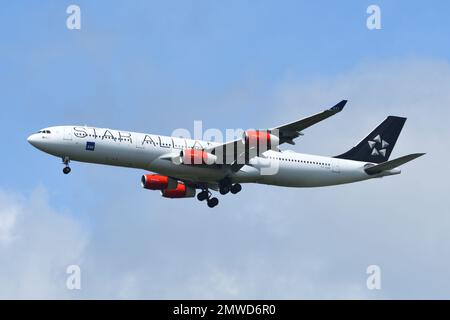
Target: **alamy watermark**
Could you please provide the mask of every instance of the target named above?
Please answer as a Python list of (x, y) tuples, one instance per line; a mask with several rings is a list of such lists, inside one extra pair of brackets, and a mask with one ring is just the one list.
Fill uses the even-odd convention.
[(369, 275), (366, 281), (366, 285), (369, 290), (381, 290), (381, 268), (377, 265), (371, 265), (367, 267), (366, 272)]
[(81, 28), (81, 8), (77, 5), (72, 4), (67, 7), (66, 12), (69, 15), (66, 20), (66, 25), (67, 29), (72, 30), (80, 30)]
[(81, 290), (81, 268), (77, 265), (70, 265), (66, 268), (66, 272), (68, 275), (66, 281), (66, 288), (69, 290)]
[(381, 21), (381, 8), (377, 5), (373, 4), (369, 6), (368, 7), (366, 11), (369, 15), (366, 21), (366, 25), (369, 30), (379, 30), (382, 28)]

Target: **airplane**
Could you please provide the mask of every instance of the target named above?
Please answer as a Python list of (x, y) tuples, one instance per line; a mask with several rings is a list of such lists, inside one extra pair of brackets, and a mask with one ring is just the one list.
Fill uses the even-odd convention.
[(217, 206), (219, 201), (210, 190), (217, 191), (222, 195), (240, 193), (243, 183), (253, 183), (289, 187), (320, 187), (337, 185), (400, 174), (398, 167), (421, 156), (426, 153), (414, 153), (391, 160), (389, 158), (406, 120), (404, 117), (389, 116), (366, 137), (348, 151), (333, 157), (305, 154), (278, 148), (283, 144), (295, 144), (294, 139), (304, 135), (302, 131), (342, 111), (348, 100), (343, 100), (334, 106), (320, 113), (280, 126), (263, 130), (246, 130), (241, 138), (222, 143), (181, 138), (85, 126), (57, 126), (45, 128), (28, 137), (28, 142), (38, 149), (54, 156), (61, 158), (64, 165), (63, 173), (68, 174), (71, 170), (69, 163), (75, 161), (141, 169), (152, 172), (141, 176), (141, 187), (151, 190), (159, 190), (164, 198), (191, 198), (197, 196), (198, 200), (205, 201), (210, 208)]

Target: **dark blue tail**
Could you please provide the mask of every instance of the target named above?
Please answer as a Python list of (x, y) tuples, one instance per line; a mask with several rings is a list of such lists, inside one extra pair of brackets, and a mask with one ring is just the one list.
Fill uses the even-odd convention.
[(381, 163), (388, 160), (398, 138), (406, 120), (406, 118), (394, 116), (390, 116), (384, 121), (364, 139), (356, 146), (344, 153), (335, 157), (336, 158), (360, 161), (376, 163)]

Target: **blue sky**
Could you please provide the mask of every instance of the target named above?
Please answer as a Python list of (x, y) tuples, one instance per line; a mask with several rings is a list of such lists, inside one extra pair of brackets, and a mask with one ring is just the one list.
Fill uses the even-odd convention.
[[(332, 154), (344, 151), (390, 113), (410, 116), (396, 152), (427, 151), (406, 136), (437, 142), (450, 134), (445, 124), (450, 46), (449, 2), (443, 1), (344, 1), (76, 1), (17, 1), (4, 4), (0, 14), (0, 52), (1, 120), (5, 149), (1, 160), (3, 212), (12, 207), (36, 223), (32, 234), (21, 219), (7, 225), (21, 236), (18, 241), (44, 243), (33, 252), (52, 252), (52, 245), (68, 233), (67, 247), (81, 246), (66, 258), (63, 247), (48, 258), (44, 253), (33, 274), (27, 273), (30, 297), (154, 297), (233, 297), (237, 298), (304, 297), (446, 297), (444, 287), (436, 284), (439, 274), (429, 281), (420, 271), (434, 272), (450, 265), (449, 259), (432, 266), (425, 264), (408, 275), (420, 277), (418, 290), (411, 290), (401, 271), (414, 261), (407, 248), (408, 241), (388, 226), (386, 220), (376, 220), (376, 210), (366, 213), (375, 220), (362, 221), (344, 197), (354, 193), (362, 203), (370, 203), (374, 191), (390, 205), (391, 212), (401, 231), (402, 214), (418, 217), (407, 230), (417, 230), (422, 224), (419, 204), (410, 203), (410, 208), (418, 208), (416, 214), (404, 211), (391, 190), (403, 190), (405, 201), (420, 188), (422, 197), (434, 204), (436, 211), (445, 211), (441, 198), (434, 198), (446, 185), (433, 191), (422, 186), (408, 190), (420, 178), (440, 178), (442, 172), (420, 177), (419, 166), (405, 171), (405, 176), (366, 184), (318, 190), (275, 190), (261, 186), (248, 186), (240, 196), (224, 198), (220, 208), (212, 214), (197, 201), (168, 201), (151, 192), (141, 190), (139, 185), (140, 171), (73, 163), (73, 174), (63, 177), (59, 161), (32, 148), (25, 140), (29, 134), (49, 125), (82, 124), (164, 134), (169, 134), (176, 128), (192, 128), (194, 120), (203, 120), (204, 127), (219, 128), (269, 127), (316, 112), (343, 99), (350, 100), (345, 112), (321, 127), (311, 129), (295, 150)], [(58, 284), (65, 271), (50, 272), (71, 263), (79, 263), (91, 281), (80, 293), (68, 292)], [(392, 284), (378, 294), (365, 289), (365, 268), (374, 261), (395, 272), (386, 275)], [(411, 235), (421, 245), (424, 253), (437, 250), (436, 256), (446, 256), (434, 246), (449, 241), (432, 228), (445, 224), (436, 220), (428, 229)], [(377, 247), (377, 241), (362, 236), (368, 223), (380, 224), (378, 237), (399, 240), (395, 248), (405, 253), (402, 261), (390, 255), (388, 245)], [(66, 28), (66, 7), (73, 2), (81, 7), (82, 29), (74, 32)], [(373, 2), (381, 7), (382, 30), (369, 31), (366, 27), (366, 8)], [(366, 246), (375, 253), (349, 264), (351, 249), (348, 244), (361, 243), (354, 251), (355, 256)], [(325, 246), (348, 252), (341, 257), (326, 253)], [(265, 264), (264, 273), (252, 274), (251, 267), (259, 263)], [(307, 247), (301, 244), (283, 248), (285, 241), (309, 241)], [(2, 251), (5, 260), (15, 249), (14, 241)], [(28, 295), (11, 284), (10, 294), (20, 297)], [(335, 222), (338, 229), (332, 229), (324, 233), (323, 226)], [(345, 220), (359, 232), (347, 233)], [(443, 152), (443, 145), (433, 144), (437, 153)], [(11, 262), (0, 274), (14, 269)], [(283, 205), (275, 203), (281, 197), (287, 200)], [(112, 272), (100, 272), (113, 264)], [(329, 202), (319, 205), (324, 196)], [(25, 275), (17, 273), (18, 281)]]

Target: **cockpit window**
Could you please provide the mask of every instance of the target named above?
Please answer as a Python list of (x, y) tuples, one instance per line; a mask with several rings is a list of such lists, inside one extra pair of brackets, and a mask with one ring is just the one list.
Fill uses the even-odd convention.
[(52, 132), (49, 130), (41, 130), (36, 133), (49, 134)]

